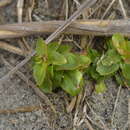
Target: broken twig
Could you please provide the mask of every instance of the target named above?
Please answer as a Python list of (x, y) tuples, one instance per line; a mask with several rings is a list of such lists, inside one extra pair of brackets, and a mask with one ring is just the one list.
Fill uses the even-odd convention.
[(28, 106), (24, 107), (20, 107), (13, 109), (0, 109), (0, 114), (13, 114), (18, 113), (29, 112), (36, 111), (43, 108), (40, 107), (42, 106)]
[(11, 0), (0, 0), (0, 8), (5, 6), (11, 3), (13, 1)]
[(4, 49), (5, 50), (13, 53), (16, 54), (24, 56), (24, 55), (23, 51), (19, 48), (8, 44), (8, 43), (1, 41), (0, 42), (0, 49)]

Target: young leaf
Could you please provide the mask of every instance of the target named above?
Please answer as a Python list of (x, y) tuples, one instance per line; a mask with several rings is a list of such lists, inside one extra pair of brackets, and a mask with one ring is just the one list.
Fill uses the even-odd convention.
[(47, 71), (48, 75), (52, 78), (54, 77), (54, 67), (55, 66), (52, 65), (48, 66)]
[(124, 64), (126, 63), (122, 64), (121, 63), (121, 67), (123, 75), (125, 78), (130, 80), (130, 64)]
[(44, 42), (41, 38), (37, 40), (36, 47), (36, 54), (41, 57), (46, 56), (47, 58), (47, 46), (45, 42)]
[(54, 87), (59, 87), (61, 84), (62, 80), (64, 76), (63, 71), (56, 71), (55, 70), (54, 75), (53, 81)]
[(61, 65), (66, 63), (67, 61), (65, 57), (63, 57), (65, 56), (55, 51), (51, 51), (53, 52), (49, 52), (48, 57), (48, 61), (50, 64), (57, 65)]
[(118, 52), (122, 57), (125, 62), (126, 63), (130, 64), (130, 41), (125, 40), (125, 38), (120, 34), (115, 34), (115, 36), (114, 34), (112, 38), (113, 44), (113, 45), (117, 50)]
[(57, 51), (58, 51), (58, 52), (63, 54), (64, 53), (71, 52), (69, 51), (73, 48), (69, 45), (60, 45)]
[(121, 56), (115, 51), (117, 50), (111, 49), (109, 50), (108, 50), (101, 61), (104, 66), (111, 66), (109, 65), (115, 64), (121, 61)]
[(47, 64), (48, 63), (44, 63), (44, 62), (40, 64), (35, 64), (33, 67), (33, 75), (35, 80), (37, 84), (37, 85), (41, 85), (43, 82), (46, 74)]
[(51, 93), (52, 91), (52, 82), (49, 78), (48, 76), (47, 76), (44, 81), (39, 87), (43, 92), (47, 93)]
[(78, 57), (72, 53), (65, 53), (64, 55), (67, 60), (67, 63), (59, 66), (56, 66), (56, 70), (73, 70), (79, 67), (80, 64), (79, 61)]
[(39, 64), (41, 64), (43, 62), (42, 58), (38, 56), (34, 56), (33, 58), (32, 56), (32, 65)]
[(118, 34), (114, 34), (112, 37), (112, 42), (114, 47), (119, 51), (120, 48), (124, 49), (125, 47), (125, 40), (123, 36), (121, 34), (117, 33)]
[(104, 81), (102, 81), (98, 82), (95, 86), (95, 89), (96, 93), (99, 93), (97, 94), (105, 92), (106, 90), (107, 89), (105, 84)]
[(79, 95), (79, 93), (81, 90), (80, 82), (82, 81), (82, 73), (79, 71), (71, 71), (67, 73), (64, 75), (63, 83), (62, 81), (61, 85), (62, 89), (68, 93), (72, 96), (76, 96), (78, 93)]
[(48, 44), (48, 50), (51, 51), (55, 51), (59, 48), (60, 44), (58, 42), (55, 42)]
[(98, 57), (100, 57), (99, 51), (98, 53), (97, 50), (89, 48), (87, 51), (88, 53), (88, 55), (92, 61), (92, 62)]
[(80, 55), (76, 57), (79, 57), (80, 65), (82, 67), (88, 67), (90, 65), (91, 61), (91, 60), (88, 56), (82, 55)]
[(93, 65), (91, 66), (87, 69), (87, 73), (91, 76), (90, 77), (97, 81), (101, 80), (103, 78), (96, 70), (96, 65), (95, 64), (91, 64)]
[(76, 71), (70, 71), (67, 73), (68, 75), (71, 79), (75, 85), (80, 85), (80, 83), (83, 77), (83, 74), (78, 70), (74, 70)]
[(109, 75), (115, 72), (119, 69), (119, 64), (113, 64), (109, 66), (104, 66), (100, 61), (97, 65), (96, 71), (102, 76)]

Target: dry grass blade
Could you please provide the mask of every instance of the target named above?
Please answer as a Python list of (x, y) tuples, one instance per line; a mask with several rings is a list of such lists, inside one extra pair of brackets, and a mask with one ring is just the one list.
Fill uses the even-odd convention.
[(121, 7), (123, 14), (124, 18), (127, 19), (128, 18), (123, 4), (122, 0), (119, 0), (119, 3)]
[(22, 23), (22, 19), (23, 11), (24, 0), (18, 0), (17, 3), (17, 10), (18, 22), (21, 23)]
[(13, 1), (11, 0), (0, 0), (0, 8), (5, 6), (11, 3)]
[(120, 84), (120, 86), (117, 93), (117, 97), (116, 98), (114, 107), (111, 119), (112, 120), (111, 123), (113, 127), (114, 124), (114, 118), (117, 107), (119, 98), (120, 96), (122, 86)]
[(16, 47), (13, 46), (8, 44), (8, 43), (0, 41), (0, 48), (10, 52), (16, 54), (24, 56), (24, 54), (22, 50), (20, 48)]
[(66, 108), (68, 113), (72, 112), (72, 111), (74, 108), (76, 104), (77, 99), (76, 95), (75, 97), (73, 97), (70, 103), (67, 107), (68, 108)]
[(4, 109), (1, 110), (0, 108), (0, 114), (13, 114), (17, 113), (21, 112), (19, 113), (23, 112), (21, 113), (26, 112), (30, 112), (35, 111), (41, 109), (41, 106), (28, 106), (24, 107), (20, 107), (13, 109), (8, 109), (2, 110)]
[(130, 97), (128, 100), (128, 129), (130, 129)]
[(86, 124), (86, 125), (89, 129), (90, 130), (94, 130), (92, 126), (87, 119), (84, 121)]

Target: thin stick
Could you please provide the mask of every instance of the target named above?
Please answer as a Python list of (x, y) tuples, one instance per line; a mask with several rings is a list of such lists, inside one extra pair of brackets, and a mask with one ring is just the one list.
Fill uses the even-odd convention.
[(0, 48), (13, 53), (16, 54), (24, 56), (24, 54), (22, 50), (20, 48), (16, 47), (13, 46), (8, 44), (8, 43), (0, 41)]
[(13, 109), (0, 109), (0, 114), (13, 114), (18, 113), (29, 112), (36, 111), (40, 109), (42, 109), (40, 105), (38, 106), (30, 106), (20, 107)]
[(101, 19), (103, 19), (108, 12), (109, 10), (115, 2), (117, 0), (112, 0), (112, 1), (107, 8)]
[(13, 1), (11, 0), (0, 0), (0, 8), (5, 6), (11, 3)]
[(128, 129), (130, 129), (130, 98), (128, 98)]
[(99, 115), (97, 115), (96, 111), (95, 113), (93, 109), (87, 101), (87, 104), (91, 111), (98, 119), (102, 125), (102, 126), (104, 129), (105, 130), (109, 130), (102, 120)]
[(123, 14), (124, 18), (127, 19), (128, 18), (123, 4), (122, 0), (119, 0), (119, 3), (121, 7)]
[(114, 107), (111, 119), (112, 120), (111, 123), (113, 127), (115, 113), (117, 106), (120, 95), (121, 90), (122, 86), (120, 85), (117, 93), (117, 97), (116, 98)]
[(17, 3), (17, 12), (18, 22), (21, 23), (22, 23), (22, 19), (23, 11), (24, 0), (18, 0)]
[(90, 130), (94, 130), (92, 126), (86, 118), (85, 121), (86, 125), (89, 129)]

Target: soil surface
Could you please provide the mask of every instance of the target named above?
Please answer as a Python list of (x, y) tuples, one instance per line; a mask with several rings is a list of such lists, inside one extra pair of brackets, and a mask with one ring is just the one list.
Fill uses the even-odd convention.
[[(89, 130), (88, 123), (89, 122), (93, 128), (93, 130), (128, 130), (128, 99), (130, 96), (130, 92), (127, 88), (118, 86), (112, 78), (106, 81), (107, 88), (108, 88), (106, 92), (102, 94), (96, 94), (93, 90), (92, 84), (86, 83), (82, 98), (82, 103), (75, 109), (68, 114), (66, 109), (72, 98), (68, 95), (62, 91), (57, 92), (52, 94), (48, 94), (47, 96), (54, 106), (57, 113), (55, 114), (49, 106), (42, 100), (38, 97), (31, 87), (29, 87), (27, 83), (22, 80), (18, 75), (14, 74), (5, 82), (0, 85), (0, 130)], [(68, 17), (76, 10), (77, 6), (74, 1), (75, 0), (70, 0), (68, 4), (69, 12), (68, 16), (66, 16), (66, 0), (35, 0), (35, 4), (32, 13), (32, 21), (53, 20), (59, 20), (64, 19)], [(13, 0), (9, 5), (0, 8), (0, 24), (15, 23), (17, 22), (17, 0)], [(7, 74), (10, 70), (7, 64), (4, 63), (2, 56), (7, 61), (13, 65), (15, 65), (21, 61), (24, 57), (19, 56), (3, 50), (0, 50), (0, 67), (0, 78)], [(116, 1), (106, 15), (104, 19), (111, 18), (117, 19), (124, 18), (118, 2)], [(18, 108), (29, 107), (36, 107), (40, 105), (40, 109), (27, 112), (17, 112), (12, 114), (7, 112), (5, 114), (1, 114), (1, 110), (14, 110)], [(109, 0), (103, 4), (98, 11), (97, 11), (89, 18), (101, 18), (101, 17), (108, 6), (112, 0)], [(29, 21), (27, 13), (29, 7), (33, 0), (25, 1), (23, 11), (23, 22), (28, 22)], [(31, 47), (33, 47), (38, 36), (30, 36), (25, 38), (25, 39)], [(24, 73), (27, 77), (32, 78), (28, 69), (29, 63), (19, 70)], [(127, 16), (130, 17), (130, 2), (126, 0), (123, 3), (126, 10)], [(18, 46), (19, 41), (21, 38), (17, 39), (3, 39), (12, 45)], [(81, 41), (79, 36), (73, 36), (77, 41)], [(89, 15), (92, 9), (86, 11), (85, 16)], [(94, 8), (95, 8), (104, 0), (99, 0), (98, 3)], [(47, 36), (40, 36), (44, 38)]]

